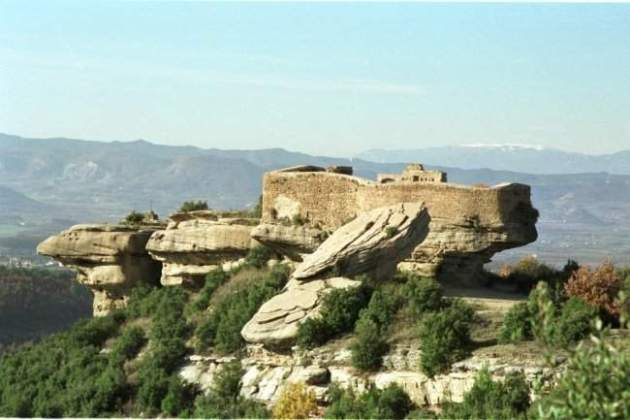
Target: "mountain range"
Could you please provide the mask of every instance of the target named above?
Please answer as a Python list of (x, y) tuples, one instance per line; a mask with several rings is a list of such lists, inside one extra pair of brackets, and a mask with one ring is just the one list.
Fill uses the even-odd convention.
[[(142, 140), (127, 142), (100, 142), (60, 138), (32, 139), (0, 134), (0, 249), (3, 229), (18, 235), (28, 233), (34, 243), (45, 234), (76, 222), (116, 221), (132, 210), (153, 209), (163, 216), (170, 214), (185, 200), (206, 200), (211, 207), (219, 209), (235, 209), (254, 206), (260, 196), (262, 175), (267, 171), (298, 164), (326, 165), (352, 165), (357, 176), (375, 179), (377, 173), (400, 172), (408, 161), (424, 162), (429, 167), (446, 171), (450, 182), (465, 184), (519, 182), (531, 185), (534, 205), (540, 210), (539, 239), (535, 244), (504, 254), (511, 256), (534, 253), (558, 263), (570, 256), (596, 261), (609, 255), (617, 260), (630, 262), (630, 245), (626, 239), (630, 229), (630, 151), (607, 156), (610, 162), (614, 161), (618, 173), (578, 171), (580, 165), (594, 169), (605, 157), (511, 146), (486, 146), (425, 149), (405, 152), (370, 151), (351, 159), (316, 156), (279, 149), (245, 150), (204, 149), (195, 147), (158, 145)], [(560, 156), (575, 156), (562, 168), (568, 173), (558, 174), (545, 173)], [(519, 161), (524, 168), (536, 159), (540, 166), (530, 173), (514, 171)], [(22, 229), (16, 234), (9, 228), (19, 222)], [(387, 162), (396, 156), (400, 157), (400, 162)], [(508, 164), (508, 154), (515, 164)], [(421, 151), (434, 150), (433, 155)], [(374, 163), (364, 158), (380, 160)], [(467, 161), (465, 151), (470, 151)], [(488, 157), (484, 160), (484, 149)]]
[(603, 172), (614, 174), (630, 174), (630, 150), (621, 151), (611, 154), (591, 155), (548, 148), (506, 144), (468, 144), (470, 145), (451, 146), (398, 150), (373, 149), (357, 154), (358, 158), (375, 162), (388, 163), (405, 161), (410, 160), (423, 162), (429, 165), (438, 165), (470, 169), (486, 168), (496, 170), (506, 170), (518, 172), (541, 174), (571, 174), (580, 173)]

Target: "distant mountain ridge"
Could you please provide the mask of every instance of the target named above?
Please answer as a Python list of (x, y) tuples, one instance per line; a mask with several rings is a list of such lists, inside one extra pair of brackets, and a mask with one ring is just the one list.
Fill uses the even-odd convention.
[(505, 170), (535, 174), (562, 174), (606, 172), (613, 174), (630, 174), (630, 149), (610, 154), (592, 155), (533, 146), (506, 144), (471, 144), (465, 145), (396, 150), (374, 149), (359, 153), (356, 157), (362, 159), (382, 163), (390, 163), (407, 161), (411, 160), (424, 162), (425, 164), (455, 167), (463, 169), (480, 169)]
[[(132, 209), (141, 211), (152, 208), (164, 217), (176, 210), (184, 200), (207, 200), (210, 207), (221, 209), (236, 209), (255, 205), (261, 192), (263, 174), (267, 171), (299, 164), (326, 165), (352, 165), (357, 176), (374, 179), (377, 173), (396, 173), (404, 169), (405, 163), (380, 163), (357, 158), (349, 159), (316, 156), (280, 149), (244, 150), (203, 149), (190, 146), (170, 146), (154, 144), (144, 140), (128, 142), (96, 142), (58, 138), (50, 139), (30, 139), (0, 134), (0, 186), (4, 187), (5, 194), (0, 193), (0, 215), (10, 213), (31, 218), (27, 222), (49, 225), (35, 228), (49, 232), (60, 227), (60, 219), (79, 222), (117, 221)], [(599, 258), (613, 253), (630, 261), (630, 245), (627, 240), (630, 230), (630, 175), (600, 172), (563, 174), (522, 173), (510, 166), (508, 170), (459, 168), (449, 165), (454, 163), (454, 155), (439, 165), (431, 164), (426, 154), (410, 154), (403, 157), (405, 162), (421, 162), (448, 173), (449, 182), (464, 184), (518, 182), (531, 185), (534, 205), (540, 210), (540, 239), (532, 245), (514, 251), (519, 254), (527, 252), (564, 258), (570, 255), (595, 255)], [(489, 146), (468, 147), (471, 157), (466, 165), (473, 165), (476, 151), (488, 152)], [(524, 153), (542, 153), (546, 150), (522, 150), (518, 147), (512, 147), (515, 156)], [(509, 152), (510, 148), (492, 147), (500, 154)], [(21, 195), (11, 199), (8, 190)], [(542, 164), (548, 159), (537, 155)], [(53, 225), (47, 222), (56, 218)]]

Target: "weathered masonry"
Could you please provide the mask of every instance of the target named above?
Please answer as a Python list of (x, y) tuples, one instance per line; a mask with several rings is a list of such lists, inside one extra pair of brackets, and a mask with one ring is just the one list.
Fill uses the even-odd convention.
[(379, 175), (377, 182), (353, 176), (350, 168), (326, 168), (303, 166), (284, 169), (265, 174), (263, 182), (263, 198), (262, 221), (266, 226), (302, 223), (306, 226), (331, 232), (353, 219), (359, 214), (373, 209), (401, 202), (424, 202), (431, 218), (429, 235), (423, 243), (416, 248), (409, 259), (401, 263), (401, 268), (413, 269), (427, 275), (436, 275), (442, 279), (470, 279), (480, 273), (482, 267), (497, 252), (531, 243), (538, 237), (535, 225), (538, 215), (531, 202), (529, 186), (515, 183), (505, 183), (490, 187), (458, 185), (446, 182), (446, 174), (438, 171), (425, 171), (421, 164), (410, 165), (401, 175)]

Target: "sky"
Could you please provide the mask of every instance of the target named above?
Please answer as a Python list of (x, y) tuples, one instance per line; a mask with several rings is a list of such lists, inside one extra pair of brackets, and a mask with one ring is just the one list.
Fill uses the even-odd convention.
[(599, 5), (525, 4), (257, 3), (54, 1), (0, 1), (0, 132), (30, 137), (66, 137), (108, 141), (144, 139), (157, 143), (241, 149), (278, 147), (320, 155), (347, 156), (372, 148), (400, 149), (476, 143), (505, 143), (543, 146), (588, 153), (607, 153), (630, 148), (630, 4)]

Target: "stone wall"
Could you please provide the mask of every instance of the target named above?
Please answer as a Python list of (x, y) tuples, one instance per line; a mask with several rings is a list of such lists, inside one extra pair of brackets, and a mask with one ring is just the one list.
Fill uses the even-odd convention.
[(332, 232), (363, 212), (401, 202), (424, 202), (431, 219), (429, 236), (414, 252), (406, 267), (411, 267), (428, 275), (437, 275), (443, 262), (450, 262), (453, 274), (465, 270), (477, 273), (495, 252), (533, 242), (537, 237), (535, 225), (538, 215), (531, 202), (529, 186), (522, 184), (501, 184), (491, 187), (468, 186), (442, 182), (414, 182), (402, 181), (379, 183), (353, 176), (304, 167), (266, 173), (263, 180), (262, 222), (267, 224), (282, 223), (298, 220), (308, 225)]

